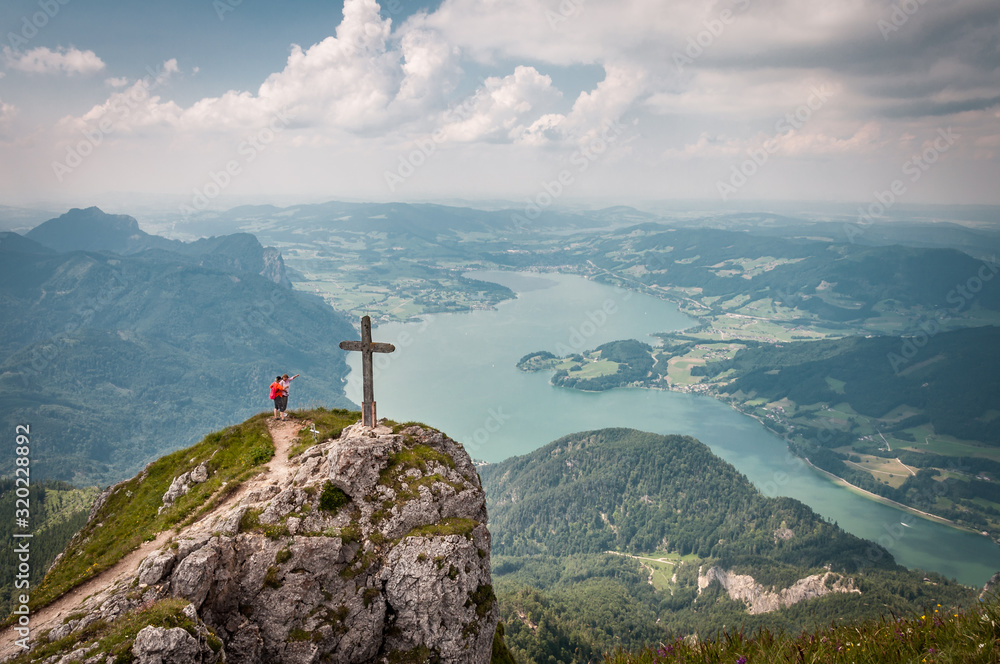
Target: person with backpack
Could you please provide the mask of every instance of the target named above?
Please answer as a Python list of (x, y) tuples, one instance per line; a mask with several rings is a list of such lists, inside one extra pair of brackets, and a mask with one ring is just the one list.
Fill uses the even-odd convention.
[(282, 384), (282, 376), (277, 376), (275, 380), (270, 386), (270, 397), (273, 401), (274, 405), (274, 420), (282, 419), (284, 411), (287, 406), (287, 398), (286, 393)]

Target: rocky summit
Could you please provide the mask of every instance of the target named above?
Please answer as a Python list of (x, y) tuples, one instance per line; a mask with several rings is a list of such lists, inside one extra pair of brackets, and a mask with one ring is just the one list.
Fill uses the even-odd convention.
[[(464, 448), (440, 432), (419, 426), (365, 429), (358, 424), (288, 460), (288, 446), (302, 424), (270, 423), (277, 450), (267, 472), (245, 482), (238, 490), (189, 526), (161, 534), (154, 550), (143, 553), (135, 567), (75, 606), (69, 606), (34, 648), (46, 663), (110, 664), (119, 661), (103, 642), (90, 637), (92, 627), (152, 614), (160, 617), (135, 626), (130, 647), (116, 649), (140, 664), (340, 662), (344, 663), (433, 662), (464, 664), (489, 662), (498, 618), (490, 571), (490, 543), (484, 494), (475, 468)], [(210, 462), (172, 484), (166, 498), (169, 503), (212, 468)], [(52, 653), (54, 643), (70, 644)]]

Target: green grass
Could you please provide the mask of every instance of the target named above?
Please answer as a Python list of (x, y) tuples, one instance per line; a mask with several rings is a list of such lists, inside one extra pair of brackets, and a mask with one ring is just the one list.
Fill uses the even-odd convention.
[(603, 664), (647, 664), (723, 662), (741, 664), (786, 664), (838, 662), (864, 664), (883, 664), (929, 662), (954, 662), (991, 664), (1000, 660), (1000, 597), (994, 595), (989, 601), (971, 609), (949, 614), (939, 607), (929, 608), (925, 613), (904, 618), (884, 617), (878, 620), (839, 625), (799, 634), (784, 634), (763, 630), (750, 635), (733, 630), (714, 636), (702, 635), (702, 642), (694, 643), (680, 638), (633, 653), (619, 650), (605, 655)]
[(441, 431), (437, 429), (421, 422), (414, 421), (410, 421), (402, 423), (397, 423), (391, 420), (387, 419), (383, 422), (391, 428), (394, 434), (398, 433), (407, 428), (414, 426), (430, 431), (439, 432)]
[(920, 452), (924, 452), (949, 456), (957, 456), (980, 457), (1000, 461), (1000, 449), (987, 447), (968, 442), (964, 442), (954, 438), (933, 433), (928, 436), (925, 428), (920, 432), (914, 431), (917, 442), (904, 442), (905, 449)]
[[(600, 359), (595, 361), (587, 361), (583, 363), (582, 368), (578, 371), (569, 371), (570, 375), (577, 378), (584, 379), (597, 378), (615, 374), (617, 372), (619, 364), (609, 360)], [(573, 362), (571, 366), (576, 364)]]
[(323, 489), (319, 502), (319, 509), (336, 514), (339, 509), (350, 502), (350, 497), (343, 491), (328, 481), (324, 484)]
[(407, 537), (429, 537), (453, 535), (462, 535), (471, 540), (471, 533), (479, 524), (479, 522), (471, 519), (461, 518), (446, 518), (436, 523), (415, 527), (404, 536)]
[(242, 516), (239, 525), (239, 532), (258, 532), (263, 534), (269, 538), (275, 540), (289, 535), (290, 533), (286, 525), (280, 524), (263, 524), (259, 522), (259, 517), (262, 512), (262, 509), (248, 509)]
[(455, 462), (450, 456), (443, 452), (422, 444), (417, 444), (410, 447), (404, 447), (399, 451), (391, 455), (387, 467), (380, 472), (380, 483), (390, 485), (399, 474), (410, 468), (418, 468), (423, 474), (428, 471), (427, 463), (433, 460), (450, 469), (455, 469)]
[[(231, 493), (244, 481), (259, 472), (262, 459), (273, 457), (274, 447), (266, 425), (268, 414), (263, 412), (243, 423), (209, 435), (192, 447), (172, 453), (154, 462), (141, 474), (121, 484), (102, 506), (95, 517), (69, 544), (62, 559), (47, 575), (32, 595), (32, 609), (38, 609), (109, 568), (144, 542), (155, 538), (158, 533), (196, 515), (218, 492)], [(209, 480), (195, 486), (161, 514), (157, 514), (163, 496), (175, 477), (208, 460)]]
[(309, 427), (304, 427), (298, 432), (297, 442), (289, 451), (289, 458), (294, 458), (309, 448), (328, 439), (338, 437), (344, 428), (358, 422), (361, 418), (361, 411), (352, 411), (344, 409), (333, 409), (317, 408), (308, 410), (298, 410), (291, 412), (292, 416), (298, 419), (311, 421), (318, 432), (315, 438)]

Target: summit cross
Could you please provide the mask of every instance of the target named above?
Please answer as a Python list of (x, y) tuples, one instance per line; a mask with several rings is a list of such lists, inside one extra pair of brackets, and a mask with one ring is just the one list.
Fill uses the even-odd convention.
[(372, 342), (370, 317), (366, 315), (361, 320), (361, 340), (344, 340), (338, 345), (341, 349), (349, 351), (361, 351), (362, 357), (363, 392), (362, 421), (364, 427), (373, 428), (377, 421), (373, 387), (373, 353), (390, 353), (395, 351), (393, 344)]

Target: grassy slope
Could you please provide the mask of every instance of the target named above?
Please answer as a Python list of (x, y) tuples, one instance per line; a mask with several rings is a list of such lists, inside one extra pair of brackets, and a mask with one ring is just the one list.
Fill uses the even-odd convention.
[[(90, 522), (71, 541), (63, 556), (32, 594), (32, 609), (44, 606), (68, 591), (116, 564), (122, 557), (164, 529), (180, 524), (193, 515), (209, 508), (217, 501), (236, 490), (241, 482), (256, 474), (274, 454), (274, 446), (266, 426), (267, 413), (253, 417), (245, 422), (207, 436), (198, 444), (166, 456), (150, 464), (140, 475), (116, 485)], [(161, 514), (157, 514), (164, 495), (175, 477), (190, 470), (208, 460), (209, 480), (195, 486)]]
[(995, 595), (980, 605), (967, 610), (948, 612), (935, 608), (925, 613), (903, 617), (884, 617), (878, 620), (858, 622), (794, 634), (776, 633), (765, 630), (751, 636), (735, 629), (718, 635), (715, 639), (697, 643), (678, 639), (631, 653), (620, 649), (604, 656), (604, 664), (650, 664), (719, 662), (785, 664), (840, 662), (856, 664), (886, 664), (922, 662), (954, 662), (992, 664), (1000, 660), (1000, 597)]

